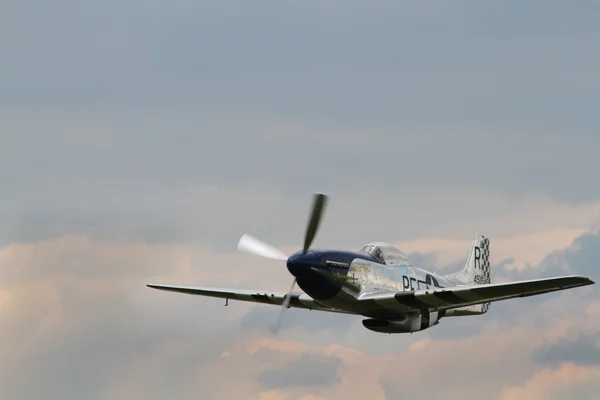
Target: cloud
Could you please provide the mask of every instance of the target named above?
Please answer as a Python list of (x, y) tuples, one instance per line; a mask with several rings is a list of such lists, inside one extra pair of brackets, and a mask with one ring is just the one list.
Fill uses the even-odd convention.
[[(587, 232), (583, 229), (573, 228), (563, 228), (497, 238), (481, 231), (490, 238), (492, 256), (495, 262), (504, 261), (502, 268), (509, 270), (515, 269), (521, 271), (527, 268), (535, 268), (553, 250), (567, 247), (577, 238)], [(397, 243), (397, 247), (409, 249), (423, 253), (430, 253), (430, 258), (419, 260), (426, 263), (431, 268), (435, 267), (447, 269), (449, 264), (454, 267), (457, 262), (463, 267), (473, 240), (469, 238), (459, 240), (437, 239), (431, 237)]]
[(600, 369), (596, 368), (576, 365), (572, 363), (567, 363), (555, 369), (545, 369), (535, 374), (534, 376), (521, 386), (507, 388), (502, 393), (501, 399), (505, 400), (520, 399), (560, 399), (569, 398), (585, 400), (595, 398), (600, 388)]
[[(530, 325), (522, 324), (518, 326), (508, 327), (488, 324), (484, 331), (450, 340), (434, 340), (416, 350), (397, 356), (394, 361), (389, 363), (381, 378), (381, 384), (386, 393), (386, 398), (396, 398), (402, 395), (421, 393), (431, 399), (444, 398), (452, 399), (463, 397), (466, 392), (477, 398), (484, 396), (494, 398), (496, 393), (508, 382), (519, 380), (522, 376), (534, 372), (536, 367), (523, 356), (531, 346), (535, 346), (535, 329)], [(435, 385), (427, 384), (435, 376)], [(507, 365), (518, 365), (518, 368), (506, 368)], [(395, 368), (395, 364), (405, 366)]]
[[(205, 284), (219, 286), (227, 269), (211, 272), (210, 264), (191, 265), (191, 261), (207, 257), (214, 263), (219, 263), (219, 256), (215, 257), (206, 248), (199, 258), (194, 256), (193, 248), (174, 245), (155, 245), (139, 243), (103, 242), (83, 237), (66, 237), (44, 242), (12, 246), (2, 251), (2, 275), (0, 291), (4, 300), (0, 316), (2, 342), (15, 344), (2, 347), (1, 354), (6, 363), (0, 370), (0, 385), (10, 398), (29, 398), (53, 396), (62, 398), (86, 392), (90, 398), (100, 398), (115, 385), (120, 385), (122, 375), (142, 379), (156, 373), (163, 375), (165, 357), (172, 357), (180, 373), (189, 367), (198, 368), (219, 357), (221, 349), (235, 342), (237, 329), (236, 316), (248, 309), (231, 307), (224, 319), (214, 321), (208, 315), (219, 315), (223, 308), (220, 301), (208, 298), (208, 308), (198, 308), (198, 298), (187, 296), (168, 296), (147, 288), (144, 283), (167, 278), (189, 284), (200, 273)], [(168, 394), (170, 389), (163, 388), (147, 395)], [(136, 385), (128, 388), (141, 395), (141, 388)], [(153, 357), (160, 357), (161, 363), (153, 364)], [(137, 364), (147, 358), (148, 363), (142, 366)], [(258, 264), (253, 271), (260, 271), (262, 265)], [(29, 385), (33, 379), (37, 385)]]
[(298, 386), (306, 387), (317, 386), (331, 386), (336, 384), (340, 379), (337, 374), (337, 370), (340, 364), (340, 359), (319, 356), (301, 355), (299, 358), (281, 368), (278, 368), (263, 372), (258, 378), (263, 388), (270, 390), (280, 388), (292, 388)]
[[(281, 328), (282, 332), (300, 330), (309, 334), (319, 332), (330, 331), (333, 335), (337, 335), (347, 330), (357, 323), (355, 316), (341, 314), (314, 312), (298, 309), (287, 309), (284, 314), (283, 324)], [(241, 326), (245, 329), (258, 332), (264, 332), (267, 327), (274, 323), (279, 310), (257, 306), (252, 308), (241, 320)], [(264, 325), (264, 320), (272, 320), (268, 325)]]
[[(153, 291), (144, 286), (148, 282), (287, 290), (289, 277), (279, 264), (246, 255), (225, 253), (197, 243), (184, 245), (112, 241), (76, 236), (11, 246), (0, 252), (2, 307), (0, 317), (2, 342), (16, 344), (3, 348), (0, 382), (11, 398), (28, 398), (51, 394), (62, 398), (86, 390), (91, 398), (138, 396), (153, 398), (180, 393), (183, 398), (202, 389), (210, 398), (247, 398), (249, 394), (300, 397), (309, 394), (327, 398), (360, 393), (378, 398), (393, 397), (395, 393), (427, 393), (431, 397), (464, 395), (464, 375), (479, 383), (469, 389), (473, 393), (499, 393), (509, 384), (517, 388), (540, 371), (541, 363), (586, 365), (586, 354), (561, 344), (567, 337), (593, 337), (598, 334), (596, 292), (587, 288), (540, 297), (534, 301), (526, 299), (495, 303), (486, 316), (442, 321), (440, 325), (414, 335), (382, 335), (364, 330), (356, 317), (288, 310), (279, 337), (269, 335), (267, 326), (273, 322), (279, 309), (232, 302), (225, 310), (220, 300)], [(596, 234), (587, 234), (575, 240), (573, 246), (553, 254), (558, 261), (581, 263), (600, 240)], [(424, 372), (445, 378), (439, 386), (424, 388), (422, 378)], [(223, 376), (236, 375), (236, 388), (221, 384)], [(449, 365), (459, 357), (463, 362), (455, 374), (448, 372)], [(297, 385), (301, 381), (313, 384), (310, 390)], [(543, 262), (533, 270), (548, 268)], [(504, 270), (508, 277), (517, 270)], [(38, 386), (27, 384), (36, 379)], [(489, 374), (490, 370), (505, 372)]]
[(534, 360), (539, 363), (550, 366), (567, 362), (573, 362), (583, 366), (590, 365), (592, 366), (600, 364), (600, 348), (597, 344), (600, 339), (600, 334), (589, 337), (579, 337), (574, 340), (562, 339), (557, 343), (545, 346), (539, 349), (534, 355)]
[[(596, 303), (599, 299), (597, 291), (594, 286), (557, 293), (493, 303), (488, 314), (484, 317), (487, 321), (509, 325), (522, 323), (525, 311), (528, 321), (533, 321), (540, 326), (548, 326), (548, 331), (542, 335), (553, 343), (560, 337), (568, 336), (577, 337), (585, 334), (590, 335), (598, 328), (593, 317)], [(588, 232), (576, 237), (567, 247), (555, 249), (540, 260), (539, 264), (523, 269), (515, 269), (512, 263), (496, 263), (494, 255), (494, 244), (491, 240), (492, 264), (492, 281), (514, 281), (566, 275), (585, 275), (597, 282), (596, 272), (587, 267), (595, 262), (594, 250), (600, 243), (600, 234)], [(464, 333), (470, 330), (479, 332), (485, 324), (470, 320), (460, 321), (453, 320), (446, 323), (447, 329), (432, 332), (433, 336), (441, 337)], [(538, 239), (542, 241), (547, 237), (541, 234)], [(530, 243), (535, 241), (532, 236)], [(527, 253), (525, 247), (523, 254)], [(516, 251), (520, 252), (517, 245)]]

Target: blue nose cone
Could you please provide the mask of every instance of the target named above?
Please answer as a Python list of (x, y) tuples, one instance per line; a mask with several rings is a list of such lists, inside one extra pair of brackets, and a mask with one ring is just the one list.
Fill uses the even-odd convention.
[(313, 251), (309, 251), (305, 253), (301, 251), (290, 256), (287, 261), (287, 266), (288, 270), (293, 276), (297, 277), (311, 272), (311, 267), (319, 267), (321, 259), (320, 254)]

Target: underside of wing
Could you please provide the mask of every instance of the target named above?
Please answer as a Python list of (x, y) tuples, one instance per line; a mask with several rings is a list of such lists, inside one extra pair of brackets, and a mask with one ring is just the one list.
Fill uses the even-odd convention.
[(365, 294), (359, 298), (359, 302), (365, 305), (372, 304), (372, 308), (381, 307), (398, 312), (439, 311), (515, 298), (525, 297), (594, 284), (589, 278), (581, 276), (567, 276), (563, 277), (505, 283), (465, 286), (427, 290), (420, 290), (411, 292), (379, 293)]
[[(174, 292), (233, 300), (274, 305), (281, 306), (287, 293), (281, 292), (273, 292), (249, 290), (237, 289), (230, 289), (206, 287), (173, 286), (169, 285), (148, 284), (148, 287), (160, 290)], [(328, 307), (316, 301), (309, 296), (303, 293), (291, 293), (290, 308), (296, 308), (341, 313), (347, 313), (344, 311)]]

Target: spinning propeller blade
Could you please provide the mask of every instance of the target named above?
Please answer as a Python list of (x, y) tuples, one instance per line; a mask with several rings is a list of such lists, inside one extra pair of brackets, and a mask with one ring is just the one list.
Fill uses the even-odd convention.
[[(244, 234), (241, 238), (238, 244), (238, 250), (265, 257), (285, 261), (289, 258), (284, 253), (272, 246), (249, 235)], [(314, 195), (311, 214), (309, 218), (304, 241), (303, 252), (306, 253), (309, 249), (316, 235), (327, 201), (328, 197), (323, 194), (319, 193)], [(292, 292), (296, 283), (295, 278), (289, 291), (285, 296), (282, 304), (282, 308), (276, 321), (271, 327), (271, 331), (275, 334), (277, 334), (281, 326), (283, 315), (285, 311), (290, 305)]]
[(289, 307), (293, 290), (296, 283), (296, 279), (295, 278), (289, 291), (286, 295), (282, 304), (282, 307), (280, 312), (276, 321), (271, 327), (271, 332), (275, 334), (277, 334), (281, 326), (283, 315), (285, 310)]
[(238, 245), (238, 250), (261, 256), (268, 258), (280, 260), (285, 261), (288, 257), (282, 252), (276, 248), (249, 235), (245, 234), (240, 238)]
[(322, 217), (323, 213), (327, 200), (327, 196), (323, 194), (317, 194), (314, 196), (312, 210), (309, 220), (305, 236), (303, 251), (305, 253), (307, 252), (314, 239)]

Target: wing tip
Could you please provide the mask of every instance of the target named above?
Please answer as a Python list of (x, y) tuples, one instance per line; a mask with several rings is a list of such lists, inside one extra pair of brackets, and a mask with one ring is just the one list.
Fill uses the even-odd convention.
[(574, 275), (569, 277), (575, 279), (581, 283), (581, 285), (591, 285), (596, 283), (593, 280), (586, 276), (578, 275)]
[(155, 289), (159, 289), (159, 290), (164, 288), (164, 286), (162, 285), (157, 284), (153, 284), (149, 283), (150, 284), (146, 284), (147, 287)]

